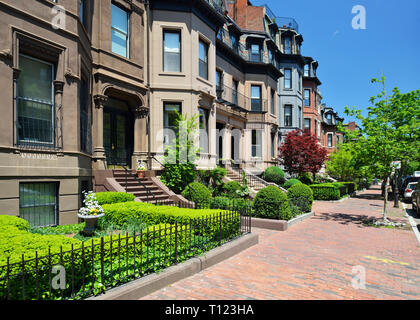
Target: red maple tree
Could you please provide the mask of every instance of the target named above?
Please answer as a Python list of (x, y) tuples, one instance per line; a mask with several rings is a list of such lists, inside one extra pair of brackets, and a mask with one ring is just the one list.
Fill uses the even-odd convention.
[(306, 172), (310, 172), (315, 176), (321, 169), (328, 157), (327, 149), (320, 145), (316, 137), (300, 130), (296, 130), (288, 133), (283, 144), (279, 148), (279, 160), (284, 166), (289, 173), (295, 173), (300, 175)]

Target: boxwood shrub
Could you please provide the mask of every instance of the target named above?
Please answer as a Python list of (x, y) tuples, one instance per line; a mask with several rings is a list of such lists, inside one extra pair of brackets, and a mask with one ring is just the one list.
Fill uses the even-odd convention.
[(97, 200), (100, 205), (108, 204), (125, 202), (134, 201), (135, 197), (133, 194), (122, 192), (97, 192), (96, 194), (95, 192), (96, 198)]
[(254, 201), (254, 214), (256, 217), (270, 219), (289, 220), (292, 218), (287, 197), (280, 189), (274, 186), (269, 186), (260, 190), (257, 194)]
[(289, 205), (291, 206), (295, 206), (303, 213), (311, 212), (314, 198), (313, 197), (313, 192), (310, 187), (304, 184), (296, 184), (294, 185), (288, 189), (287, 196), (289, 200)]
[(352, 194), (356, 191), (358, 187), (356, 183), (354, 182), (340, 182), (347, 187), (347, 192), (348, 194)]
[(199, 205), (204, 207), (209, 205), (211, 201), (212, 195), (211, 191), (204, 185), (198, 182), (193, 182), (188, 185), (182, 193), (182, 196), (189, 200), (194, 202)]
[(283, 188), (287, 190), (288, 189), (292, 186), (296, 184), (302, 184), (302, 182), (300, 180), (296, 179), (290, 179), (284, 183)]
[(240, 198), (231, 199), (226, 197), (216, 197), (212, 199), (210, 206), (211, 209), (215, 209), (230, 210), (240, 211), (246, 208), (251, 206), (251, 202), (244, 199)]
[(273, 166), (272, 167), (268, 167), (264, 172), (263, 177), (265, 181), (270, 182), (277, 183), (275, 184), (281, 185), (285, 182), (284, 173), (284, 172), (281, 168)]

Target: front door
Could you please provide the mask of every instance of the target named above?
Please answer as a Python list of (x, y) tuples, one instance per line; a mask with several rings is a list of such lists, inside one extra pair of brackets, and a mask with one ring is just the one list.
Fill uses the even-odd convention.
[(134, 137), (132, 118), (130, 115), (128, 107), (124, 102), (112, 99), (110, 99), (110, 103), (104, 109), (104, 146), (108, 165), (126, 166), (130, 168), (131, 162), (131, 158), (133, 151), (133, 135)]

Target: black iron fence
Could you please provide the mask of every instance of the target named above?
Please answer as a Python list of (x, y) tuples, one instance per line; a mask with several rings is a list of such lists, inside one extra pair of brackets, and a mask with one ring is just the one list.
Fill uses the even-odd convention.
[(224, 210), (217, 214), (185, 221), (172, 224), (162, 224), (148, 228), (139, 233), (109, 236), (82, 242), (80, 247), (61, 247), (59, 252), (53, 252), (49, 250), (47, 255), (40, 256), (37, 252), (29, 258), (22, 255), (19, 261), (7, 259), (7, 263), (0, 267), (0, 300), (40, 300), (63, 299), (81, 299), (102, 293), (108, 289), (155, 272), (193, 257), (251, 232), (251, 224), (250, 215), (245, 211)]

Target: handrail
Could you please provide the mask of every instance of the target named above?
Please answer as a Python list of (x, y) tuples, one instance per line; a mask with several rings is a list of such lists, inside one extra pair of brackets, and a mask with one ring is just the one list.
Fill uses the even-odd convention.
[[(125, 190), (127, 194), (128, 192), (128, 180), (129, 170), (126, 165), (118, 164), (118, 163), (115, 158), (111, 157), (108, 156), (108, 159), (110, 159), (112, 163), (109, 163), (109, 165), (113, 165), (115, 171), (115, 166), (117, 165), (123, 168), (125, 172)], [(145, 189), (147, 198), (146, 198), (149, 203), (149, 195), (152, 196), (154, 201), (156, 201), (156, 197), (152, 191), (135, 175), (131, 174), (135, 179), (138, 183), (140, 185)]]
[[(277, 185), (278, 184), (268, 182), (261, 178), (249, 172), (244, 169), (240, 168), (233, 168), (232, 166), (232, 171), (237, 173), (240, 176), (242, 176), (242, 172), (244, 173), (248, 181), (250, 180), (252, 184), (253, 182), (258, 182), (265, 186), (275, 186), (284, 192), (288, 192), (285, 189)], [(254, 184), (250, 187), (254, 187), (256, 185)]]

